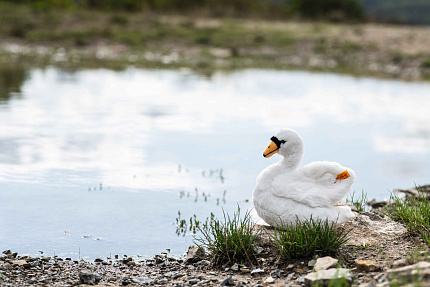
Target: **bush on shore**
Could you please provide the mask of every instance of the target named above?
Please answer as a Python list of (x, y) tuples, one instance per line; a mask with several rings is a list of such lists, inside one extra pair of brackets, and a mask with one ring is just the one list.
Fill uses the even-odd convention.
[(9, 2), (28, 5), (37, 10), (62, 9), (95, 9), (109, 11), (118, 11), (139, 12), (143, 11), (166, 12), (177, 12), (196, 13), (211, 16), (226, 16), (243, 17), (247, 16), (271, 18), (281, 18), (296, 17), (314, 19), (340, 20), (359, 19), (363, 17), (363, 10), (361, 4), (356, 0), (255, 0), (251, 1), (247, 0), (120, 0), (122, 1), (114, 0), (0, 0), (0, 2)]

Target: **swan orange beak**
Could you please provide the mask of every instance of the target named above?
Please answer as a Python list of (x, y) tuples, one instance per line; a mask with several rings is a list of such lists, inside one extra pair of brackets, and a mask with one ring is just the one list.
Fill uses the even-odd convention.
[(269, 158), (270, 157), (274, 154), (279, 152), (279, 147), (272, 141), (271, 140), (269, 144), (266, 148), (263, 153), (263, 155), (265, 158)]

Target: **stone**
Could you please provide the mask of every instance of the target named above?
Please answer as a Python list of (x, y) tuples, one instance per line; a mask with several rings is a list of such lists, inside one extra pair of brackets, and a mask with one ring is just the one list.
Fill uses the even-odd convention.
[(91, 271), (87, 270), (84, 270), (79, 273), (79, 275), (80, 283), (83, 284), (94, 285), (96, 282), (95, 276)]
[(159, 281), (157, 283), (162, 285), (166, 285), (168, 282), (168, 280), (164, 278), (164, 279), (157, 280)]
[(264, 273), (264, 269), (256, 268), (257, 269), (253, 269), (251, 272), (251, 275), (261, 274)]
[(281, 276), (281, 272), (283, 272), (279, 269), (274, 269), (276, 270), (271, 271), (271, 277), (276, 278), (280, 278)]
[(232, 277), (230, 275), (219, 284), (222, 286), (235, 286), (235, 283)]
[(338, 264), (338, 260), (329, 256), (325, 256), (327, 257), (322, 257), (317, 259), (314, 266), (314, 270), (316, 271), (325, 270), (334, 267)]
[(295, 274), (294, 272), (289, 274), (288, 274), (285, 280), (285, 283), (288, 284), (290, 280), (291, 281), (292, 280)]
[(11, 264), (6, 262), (7, 263), (4, 263), (1, 269), (6, 270), (12, 270), (13, 268)]
[(203, 248), (195, 246), (196, 245), (190, 245), (188, 249), (186, 259), (187, 262), (197, 262), (204, 259), (205, 255), (205, 252)]
[(269, 276), (271, 277), (267, 277), (264, 281), (264, 283), (271, 284), (272, 284), (276, 281), (273, 277)]
[(239, 270), (243, 273), (250, 273), (251, 272), (249, 268), (245, 266), (244, 266)]
[(32, 265), (25, 260), (14, 260), (11, 262), (13, 266), (20, 266), (26, 268), (30, 268), (31, 266)]
[(391, 264), (392, 269), (393, 268), (397, 268), (402, 267), (407, 265), (407, 260), (405, 259), (400, 259), (395, 261)]
[(350, 286), (352, 283), (352, 275), (350, 271), (350, 269), (343, 268), (339, 268), (337, 269), (334, 268), (326, 270), (322, 270), (315, 272), (310, 273), (305, 276), (305, 285), (308, 286), (314, 286), (314, 285), (322, 283), (324, 286), (333, 280), (345, 280)]
[(380, 268), (376, 261), (370, 260), (359, 260), (356, 262), (356, 266), (358, 270), (368, 272), (374, 272), (379, 270)]
[(301, 283), (305, 282), (305, 276), (301, 276), (297, 278), (296, 281), (296, 282)]
[(262, 254), (260, 253), (264, 252), (264, 248), (259, 246), (258, 246), (255, 251), (257, 255), (258, 254)]
[(314, 267), (316, 263), (316, 260), (314, 259), (310, 260), (308, 263), (308, 267)]
[(234, 265), (229, 268), (234, 271), (239, 271), (239, 266), (236, 262)]
[(388, 270), (387, 275), (388, 279), (393, 280), (397, 279), (408, 280), (412, 280), (416, 279), (417, 276), (419, 276), (423, 279), (430, 279), (430, 262), (421, 261), (417, 263), (412, 265), (411, 265)]
[[(148, 285), (152, 283), (152, 280), (151, 280), (147, 278), (139, 277), (135, 277), (132, 279), (131, 280), (133, 283), (144, 284)], [(115, 281), (114, 279), (113, 281)]]
[(192, 278), (188, 280), (188, 283), (192, 285), (199, 283), (200, 280), (196, 278)]

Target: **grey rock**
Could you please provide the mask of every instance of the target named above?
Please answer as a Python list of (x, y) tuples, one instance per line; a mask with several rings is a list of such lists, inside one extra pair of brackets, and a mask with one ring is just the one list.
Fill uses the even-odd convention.
[(6, 270), (12, 270), (13, 268), (11, 264), (6, 262), (7, 263), (4, 263), (1, 269)]
[(350, 286), (352, 283), (352, 275), (350, 271), (350, 269), (340, 268), (336, 269), (332, 268), (332, 269), (325, 270), (321, 270), (316, 272), (313, 272), (308, 274), (304, 277), (306, 286), (313, 286), (318, 283), (321, 283), (325, 285), (329, 282), (333, 280), (338, 280), (336, 279), (345, 280)]
[(297, 278), (296, 281), (296, 282), (301, 283), (305, 282), (305, 276), (301, 276)]
[(90, 271), (88, 270), (84, 270), (79, 273), (79, 275), (80, 283), (83, 284), (93, 285), (96, 283), (96, 279), (94, 274)]
[(222, 286), (235, 286), (235, 283), (232, 277), (230, 275), (219, 284)]
[(196, 278), (192, 278), (188, 280), (188, 283), (192, 285), (199, 283), (200, 280)]
[(276, 270), (271, 271), (271, 277), (276, 278), (280, 278), (281, 276), (281, 272), (283, 272), (279, 269), (274, 269)]
[(291, 281), (295, 274), (294, 272), (289, 274), (288, 274), (285, 280), (286, 283), (288, 284), (289, 281)]
[(316, 262), (316, 260), (314, 259), (310, 260), (308, 263), (308, 267), (312, 267), (315, 266)]
[(164, 279), (157, 280), (159, 281), (157, 283), (162, 285), (166, 285), (168, 282), (168, 280), (164, 278)]
[(314, 266), (314, 270), (316, 271), (325, 270), (333, 267), (337, 265), (338, 264), (338, 260), (329, 256), (325, 256), (327, 257), (322, 257), (317, 259)]
[(205, 252), (203, 248), (195, 246), (196, 245), (192, 245), (190, 246), (189, 247), (187, 253), (186, 261), (189, 262), (197, 262), (201, 260), (204, 260), (205, 254)]
[(229, 268), (234, 271), (239, 271), (239, 266), (236, 262), (234, 265)]
[(411, 280), (415, 279), (415, 277), (419, 276), (422, 280), (425, 279), (427, 280), (430, 279), (430, 262), (421, 261), (417, 263), (412, 265), (411, 265), (388, 270), (387, 275), (388, 279), (394, 279)]

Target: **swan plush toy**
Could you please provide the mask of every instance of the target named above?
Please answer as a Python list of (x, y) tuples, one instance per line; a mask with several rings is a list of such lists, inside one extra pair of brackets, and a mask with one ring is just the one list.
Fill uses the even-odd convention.
[(257, 214), (270, 225), (275, 227), (282, 224), (295, 224), (297, 219), (302, 220), (309, 219), (312, 215), (313, 219), (327, 219), (332, 222), (343, 223), (354, 217), (349, 206), (333, 206), (347, 194), (355, 179), (353, 170), (343, 167), (338, 163), (325, 161), (312, 163), (299, 167), (304, 153), (303, 140), (297, 132), (291, 129), (282, 129), (273, 138), (263, 153), (266, 158), (278, 153), (284, 157), (282, 160), (265, 168), (258, 176), (256, 186), (253, 192), (253, 201)]

